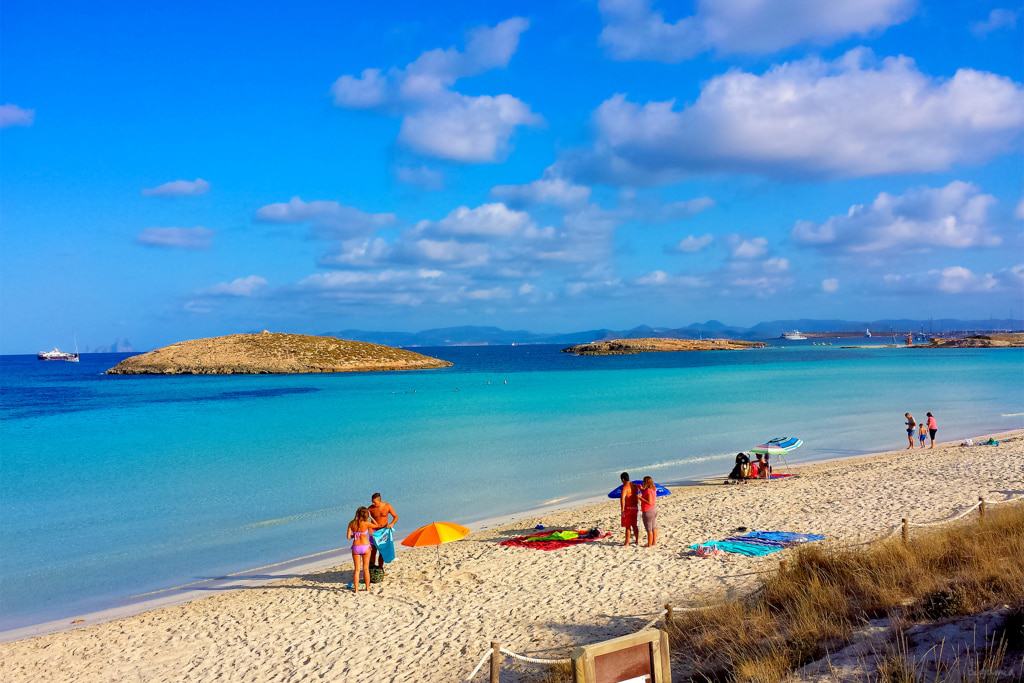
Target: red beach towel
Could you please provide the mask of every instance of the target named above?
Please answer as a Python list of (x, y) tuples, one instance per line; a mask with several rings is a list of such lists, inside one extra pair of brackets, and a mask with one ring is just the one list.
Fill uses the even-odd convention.
[(586, 538), (582, 536), (576, 539), (560, 541), (556, 540), (540, 541), (528, 541), (528, 539), (541, 537), (550, 535), (554, 531), (550, 529), (529, 535), (517, 537), (503, 541), (499, 545), (511, 547), (524, 547), (546, 551), (555, 550), (571, 546), (594, 541), (611, 536), (609, 532), (602, 533), (595, 537)]

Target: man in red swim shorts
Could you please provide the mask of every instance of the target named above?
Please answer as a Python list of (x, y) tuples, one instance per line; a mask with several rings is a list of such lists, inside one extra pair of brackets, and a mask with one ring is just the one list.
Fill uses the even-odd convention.
[(637, 487), (631, 483), (628, 473), (624, 472), (620, 476), (622, 484), (620, 499), (620, 507), (621, 525), (625, 530), (625, 546), (629, 546), (631, 533), (637, 546), (639, 542), (638, 515), (639, 500)]

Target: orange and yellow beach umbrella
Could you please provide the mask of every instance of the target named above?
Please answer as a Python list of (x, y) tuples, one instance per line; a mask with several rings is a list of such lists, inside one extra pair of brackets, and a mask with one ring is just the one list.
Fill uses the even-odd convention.
[(454, 523), (446, 522), (434, 522), (417, 529), (401, 541), (402, 545), (410, 547), (435, 546), (462, 539), (471, 532), (468, 528)]

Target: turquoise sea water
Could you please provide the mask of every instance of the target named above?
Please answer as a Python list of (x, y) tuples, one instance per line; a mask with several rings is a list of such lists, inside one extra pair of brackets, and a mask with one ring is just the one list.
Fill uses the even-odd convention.
[(729, 471), (734, 453), (783, 433), (800, 435), (806, 443), (795, 461), (900, 447), (904, 443), (903, 412), (937, 414), (942, 439), (1024, 427), (1024, 350), (847, 350), (794, 343), (756, 351), (576, 358), (549, 346), (438, 348), (423, 351), (456, 362), (451, 369), (386, 374), (202, 377), (110, 377), (100, 374), (124, 355), (86, 355), (80, 364), (42, 363), (29, 356), (0, 357), (0, 630), (111, 606), (132, 595), (339, 546), (352, 511), (379, 489), (401, 514), (400, 534), (435, 518), (466, 523), (563, 499), (573, 500), (605, 493), (616, 485), (621, 469), (667, 482)]

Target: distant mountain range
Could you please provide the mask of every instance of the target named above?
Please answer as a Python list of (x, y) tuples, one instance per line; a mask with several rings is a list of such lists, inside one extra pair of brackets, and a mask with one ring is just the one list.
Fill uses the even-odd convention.
[(523, 330), (510, 330), (486, 326), (464, 326), (429, 329), (417, 332), (393, 332), (350, 329), (323, 333), (324, 335), (396, 346), (445, 346), (535, 344), (575, 344), (609, 339), (655, 337), (697, 338), (713, 336), (755, 340), (778, 338), (784, 331), (799, 330), (806, 333), (838, 332), (863, 333), (867, 328), (880, 337), (892, 333), (921, 332), (927, 334), (959, 331), (1024, 330), (1024, 320), (1014, 319), (963, 320), (955, 319), (914, 320), (908, 319), (887, 319), (867, 321), (796, 319), (762, 322), (750, 327), (734, 326), (713, 320), (677, 328), (640, 326), (624, 330), (603, 328), (563, 333), (540, 333)]

